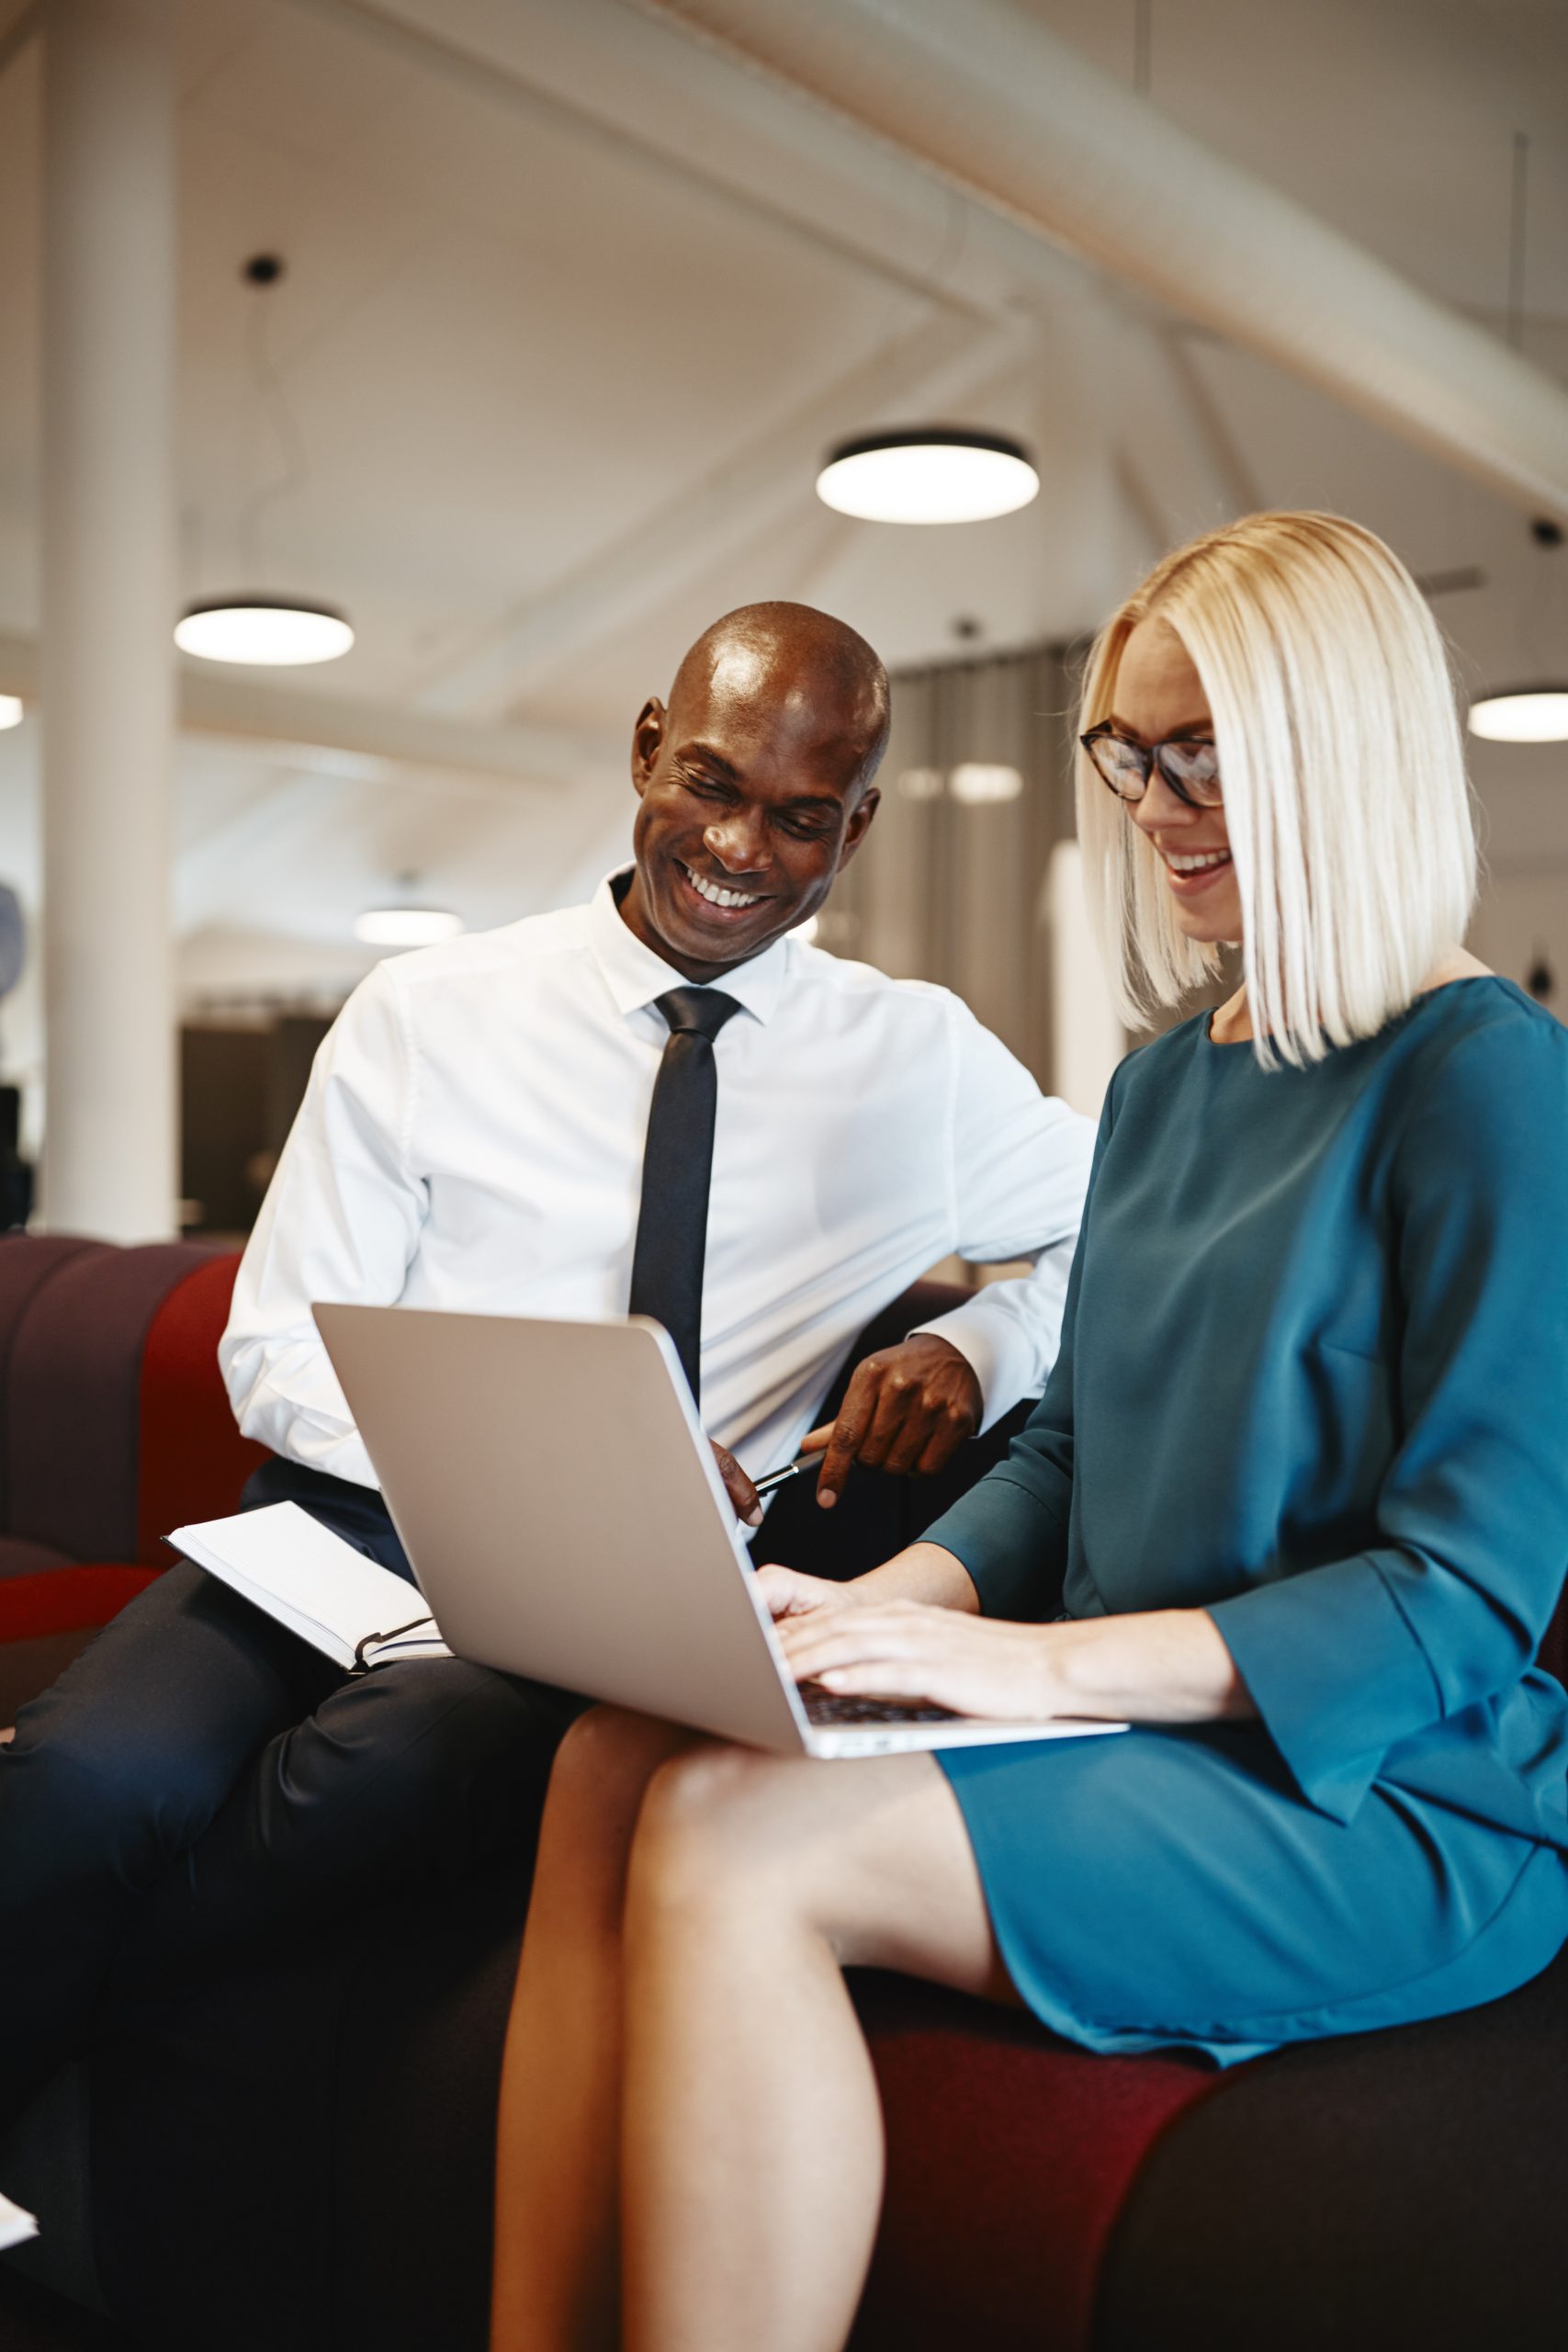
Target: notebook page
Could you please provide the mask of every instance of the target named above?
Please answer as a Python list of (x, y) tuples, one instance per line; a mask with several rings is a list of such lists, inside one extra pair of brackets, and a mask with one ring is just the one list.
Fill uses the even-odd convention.
[[(364, 1555), (291, 1501), (177, 1529), (166, 1539), (175, 1547), (347, 1670), (355, 1662), (357, 1645), (370, 1635), (389, 1634), (422, 1615), (423, 1604), (416, 1588)], [(422, 1626), (426, 1656), (436, 1629)]]

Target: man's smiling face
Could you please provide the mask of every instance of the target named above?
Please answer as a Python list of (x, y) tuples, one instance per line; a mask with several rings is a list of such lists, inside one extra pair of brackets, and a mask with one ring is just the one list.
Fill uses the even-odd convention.
[(803, 607), (782, 605), (735, 616), (702, 639), (682, 664), (667, 708), (655, 697), (643, 707), (634, 736), (632, 774), (640, 802), (633, 838), (637, 870), (620, 912), (636, 935), (689, 979), (706, 981), (756, 955), (816, 911), (870, 824), (879, 797), (867, 779), (885, 732), (885, 708), (873, 674), (856, 668), (853, 633)]

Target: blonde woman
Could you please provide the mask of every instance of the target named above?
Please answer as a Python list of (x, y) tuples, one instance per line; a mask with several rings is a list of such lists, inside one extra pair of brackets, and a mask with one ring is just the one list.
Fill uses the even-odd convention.
[(1567, 1701), (1531, 1663), (1568, 1562), (1568, 1033), (1462, 951), (1475, 863), (1460, 742), (1439, 639), (1407, 572), (1372, 535), (1337, 517), (1251, 516), (1170, 556), (1106, 628), (1088, 676), (1079, 827), (1124, 1010), (1171, 1002), (1239, 939), (1247, 978), (1232, 1000), (1129, 1057), (1111, 1087), (1055, 1374), (1013, 1454), (917, 1545), (847, 1589), (763, 1570), (795, 1671), (835, 1690), (923, 1699), (978, 1715), (1130, 1717), (1125, 1736), (827, 1765), (756, 1755), (606, 1710), (582, 1719), (557, 1761), (512, 2027), (503, 2094), (494, 2344), (501, 2352), (626, 2344), (637, 2352), (829, 2352), (848, 2335), (876, 2225), (883, 2159), (875, 2085), (841, 1972), (853, 1963), (903, 1970), (1007, 2003), (1100, 2052), (1187, 2044), (1225, 2064), (1294, 2040), (1365, 2030), (1491, 2000), (1543, 1969), (1568, 1936)]

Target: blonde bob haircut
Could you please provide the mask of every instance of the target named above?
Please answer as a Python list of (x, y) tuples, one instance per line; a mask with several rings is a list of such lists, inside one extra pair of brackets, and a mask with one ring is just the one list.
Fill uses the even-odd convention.
[[(1271, 512), (1243, 517), (1167, 556), (1102, 628), (1090, 653), (1081, 707), (1083, 732), (1111, 715), (1122, 651), (1134, 627), (1156, 616), (1176, 632), (1197, 671), (1212, 714), (1228, 835), (1243, 908), (1245, 976), (1258, 1061), (1303, 1065), (1377, 1031), (1411, 1003), (1438, 956), (1463, 941), (1477, 882), (1475, 837), (1455, 700), (1442, 641), (1421, 594), (1399, 560), (1372, 532), (1328, 513)], [(1218, 970), (1219, 952), (1181, 933), (1158, 854), (1080, 752), (1076, 789), (1089, 901), (1122, 1020), (1137, 1027)]]

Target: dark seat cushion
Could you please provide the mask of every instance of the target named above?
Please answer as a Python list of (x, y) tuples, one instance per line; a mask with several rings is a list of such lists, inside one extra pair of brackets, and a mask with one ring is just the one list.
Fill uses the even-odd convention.
[(1436, 2352), (1568, 2343), (1568, 2279), (1560, 2232), (1568, 2196), (1568, 1951), (1538, 1979), (1500, 2001), (1431, 2022), (1292, 2048), (1234, 2073), (1218, 2095), (1185, 2115), (1151, 2152), (1112, 2241), (1101, 2294), (1096, 2352), (1391, 2352), (1406, 2346)]

